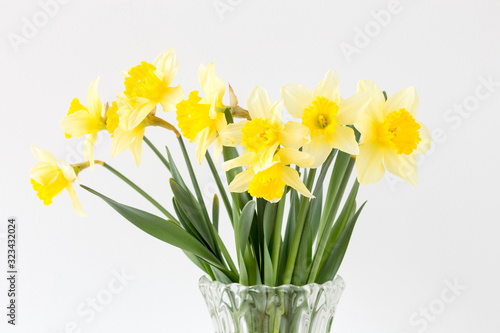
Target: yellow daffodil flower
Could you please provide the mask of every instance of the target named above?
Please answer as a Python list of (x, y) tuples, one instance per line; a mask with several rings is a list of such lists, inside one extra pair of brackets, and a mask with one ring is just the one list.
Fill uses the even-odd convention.
[[(139, 97), (129, 99), (123, 94), (119, 94), (116, 104), (117, 111), (113, 108), (109, 115), (115, 120), (109, 122), (108, 131), (112, 131), (113, 138), (111, 150), (111, 156), (113, 157), (129, 148), (137, 167), (140, 164), (142, 152), (142, 143), (147, 123), (147, 117), (144, 118), (139, 124), (134, 127), (130, 127), (130, 117), (135, 111), (138, 104), (144, 103), (144, 99)], [(153, 109), (147, 114), (154, 114), (155, 110)], [(116, 120), (115, 112), (118, 117)]]
[(193, 91), (189, 94), (189, 98), (177, 104), (177, 117), (178, 125), (181, 130), (183, 135), (192, 142), (198, 142), (196, 154), (197, 161), (201, 164), (209, 146), (214, 143), (214, 153), (216, 161), (220, 155), (223, 146), (235, 146), (234, 142), (229, 137), (232, 130), (228, 128), (224, 112), (216, 111), (225, 107), (222, 102), (225, 91), (225, 85), (223, 81), (215, 75), (215, 67), (213, 63), (209, 63), (208, 66), (200, 65), (198, 73), (199, 82), (206, 97), (199, 97), (199, 91)]
[(310, 132), (308, 128), (296, 122), (290, 121), (284, 124), (281, 120), (283, 105), (281, 101), (271, 103), (267, 91), (261, 87), (254, 87), (250, 93), (247, 100), (247, 107), (251, 120), (244, 120), (229, 126), (232, 131), (230, 136), (233, 141), (243, 146), (246, 152), (257, 154), (261, 157), (254, 160), (252, 167), (255, 172), (268, 167), (272, 163), (275, 153), (280, 145), (286, 148), (298, 149), (309, 142), (309, 134)]
[(371, 100), (366, 111), (354, 125), (361, 132), (360, 151), (356, 159), (357, 178), (361, 184), (373, 184), (379, 181), (385, 173), (385, 169), (413, 185), (418, 184), (416, 156), (424, 153), (430, 148), (431, 142), (430, 133), (426, 126), (415, 120), (419, 99), (414, 86), (404, 89), (392, 95), (386, 100), (381, 90), (372, 81), (364, 80), (358, 83), (358, 92), (366, 92), (370, 95)]
[(176, 104), (184, 98), (184, 94), (180, 86), (170, 87), (178, 69), (178, 61), (174, 48), (161, 53), (154, 61), (152, 65), (144, 61), (140, 64), (130, 69), (125, 76), (125, 89), (124, 93), (127, 98), (136, 100), (134, 108), (128, 118), (128, 128), (135, 128), (160, 104), (165, 112), (174, 112)]
[(291, 115), (302, 120), (302, 124), (308, 127), (311, 132), (311, 142), (303, 147), (303, 151), (312, 155), (315, 159), (312, 168), (317, 168), (324, 162), (333, 148), (355, 155), (359, 152), (358, 144), (353, 129), (344, 125), (353, 125), (369, 103), (369, 96), (365, 93), (359, 93), (345, 100), (340, 97), (338, 76), (335, 71), (329, 70), (321, 81), (312, 92), (302, 85), (290, 83), (283, 86), (280, 94), (286, 108)]
[(246, 170), (238, 174), (231, 183), (228, 188), (229, 191), (239, 193), (248, 191), (251, 196), (259, 198), (263, 198), (271, 202), (276, 202), (280, 200), (284, 192), (285, 184), (295, 189), (303, 195), (310, 198), (314, 197), (301, 180), (298, 171), (286, 165), (294, 164), (304, 168), (310, 167), (314, 160), (310, 155), (291, 148), (281, 148), (273, 157), (272, 161), (267, 169), (255, 170), (252, 166), (261, 158), (260, 153), (248, 152), (235, 159), (228, 161), (223, 164), (223, 169), (226, 171), (239, 166), (248, 166)]
[(65, 189), (66, 189), (72, 202), (73, 208), (76, 214), (83, 217), (86, 216), (76, 195), (76, 193), (73, 187), (73, 183), (77, 177), (74, 167), (69, 165), (62, 161), (60, 166), (52, 153), (41, 150), (32, 144), (32, 153), (38, 162), (30, 169), (31, 183), (38, 196), (43, 202), (47, 206), (52, 203), (52, 199)]
[(94, 147), (97, 137), (98, 132), (106, 128), (106, 122), (104, 116), (103, 117), (105, 110), (97, 92), (99, 78), (90, 84), (87, 95), (87, 107), (82, 105), (77, 98), (73, 99), (67, 115), (60, 121), (60, 125), (65, 132), (67, 138), (75, 137), (79, 138), (86, 135), (85, 143), (84, 154), (85, 159), (90, 162), (90, 166), (93, 171), (94, 167)]

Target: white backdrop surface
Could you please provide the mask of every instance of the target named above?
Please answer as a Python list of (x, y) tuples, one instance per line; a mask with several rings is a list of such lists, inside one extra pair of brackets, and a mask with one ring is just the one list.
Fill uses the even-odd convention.
[[(35, 161), (30, 152), (30, 143), (51, 151), (58, 157), (75, 163), (81, 156), (81, 140), (66, 140), (58, 124), (75, 96), (84, 101), (89, 81), (101, 76), (99, 92), (103, 100), (111, 100), (123, 87), (120, 71), (145, 60), (151, 62), (160, 51), (175, 47), (181, 64), (175, 82), (181, 83), (185, 91), (199, 89), (196, 72), (200, 63), (215, 62), (217, 75), (234, 87), (243, 105), (253, 85), (266, 86), (273, 100), (279, 98), (280, 85), (293, 81), (312, 88), (330, 67), (340, 74), (342, 95), (352, 95), (359, 79), (371, 79), (390, 94), (414, 84), (421, 98), (418, 117), (430, 128), (435, 140), (433, 149), (422, 159), (419, 170), (420, 184), (415, 188), (388, 177), (376, 185), (361, 187), (360, 198), (370, 200), (358, 224), (340, 273), (348, 283), (333, 326), (336, 333), (500, 333), (500, 264), (499, 182), (498, 129), (500, 122), (500, 2), (492, 0), (423, 0), (283, 1), (205, 0), (199, 1), (119, 0), (87, 1), (76, 0), (0, 1), (0, 154), (0, 268), (0, 331), (29, 333), (94, 332), (214, 332), (196, 283), (201, 274), (178, 250), (144, 234), (123, 219), (99, 199), (76, 189), (89, 218), (77, 218), (66, 194), (57, 197), (49, 208), (42, 205), (31, 188), (28, 173)], [(108, 160), (169, 206), (168, 176), (153, 154), (145, 146), (141, 168), (136, 168), (128, 151), (113, 159), (109, 158), (110, 139), (103, 133), (96, 148), (96, 158)], [(6, 324), (6, 221), (9, 216), (18, 217), (19, 236), (18, 326)], [(147, 209), (148, 204), (99, 167), (93, 174), (84, 170), (80, 181), (118, 200)], [(175, 154), (181, 153), (171, 135), (155, 128), (146, 133), (156, 144), (168, 143)], [(205, 196), (211, 197), (216, 189), (205, 166), (198, 168)], [(230, 243), (230, 224), (223, 220), (223, 237)], [(172, 115), (161, 115), (173, 121)]]

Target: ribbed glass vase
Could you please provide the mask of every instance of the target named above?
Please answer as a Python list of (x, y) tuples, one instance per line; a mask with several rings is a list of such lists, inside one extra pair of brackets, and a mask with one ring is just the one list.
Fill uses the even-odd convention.
[(345, 287), (344, 280), (338, 275), (334, 280), (321, 284), (310, 284), (303, 286), (288, 285), (273, 287), (262, 285), (248, 287), (236, 283), (227, 285), (219, 282), (214, 282), (205, 277), (201, 277), (199, 285), (204, 297), (214, 325), (215, 333), (329, 333), (339, 300)]

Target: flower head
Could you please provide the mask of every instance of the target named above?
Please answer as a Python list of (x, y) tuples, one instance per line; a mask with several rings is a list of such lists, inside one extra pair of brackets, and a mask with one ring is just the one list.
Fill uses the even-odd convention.
[(65, 132), (67, 138), (75, 137), (79, 138), (86, 135), (84, 153), (85, 159), (90, 162), (90, 166), (93, 171), (94, 165), (94, 147), (98, 132), (106, 128), (106, 121), (104, 117), (105, 110), (97, 92), (99, 78), (89, 85), (87, 97), (87, 107), (82, 105), (77, 98), (72, 101), (67, 115), (60, 121), (60, 125)]
[(47, 151), (41, 150), (32, 144), (32, 153), (38, 162), (30, 169), (31, 183), (38, 196), (43, 202), (46, 205), (50, 205), (53, 198), (66, 189), (72, 202), (75, 213), (80, 216), (86, 216), (76, 195), (76, 193), (73, 187), (73, 183), (77, 177), (77, 173), (73, 167), (60, 160), (61, 166), (57, 162), (53, 154)]
[(229, 191), (238, 193), (247, 191), (254, 197), (263, 198), (271, 202), (276, 202), (280, 200), (284, 192), (285, 185), (290, 186), (306, 197), (313, 198), (313, 196), (304, 184), (300, 178), (299, 173), (287, 165), (294, 164), (304, 168), (310, 167), (313, 162), (312, 156), (294, 149), (288, 148), (281, 148), (273, 157), (272, 161), (267, 168), (257, 170), (253, 167), (260, 158), (259, 153), (248, 152), (235, 159), (226, 162), (222, 165), (225, 171), (240, 166), (248, 166), (246, 170), (237, 175), (228, 187)]
[(229, 131), (227, 127), (227, 123), (224, 112), (217, 111), (225, 107), (222, 102), (225, 91), (225, 85), (223, 81), (215, 75), (215, 67), (213, 63), (209, 63), (206, 67), (202, 64), (199, 68), (198, 76), (201, 87), (206, 96), (200, 97), (198, 91), (193, 91), (189, 94), (189, 98), (177, 104), (177, 116), (178, 124), (184, 136), (192, 142), (198, 142), (196, 157), (200, 164), (201, 164), (208, 148), (214, 141), (215, 159), (219, 157), (222, 150), (222, 146), (234, 146), (234, 142), (231, 141), (225, 133)]
[(290, 83), (285, 85), (281, 88), (281, 97), (285, 106), (291, 115), (302, 120), (302, 124), (311, 130), (311, 142), (303, 147), (303, 151), (314, 156), (313, 168), (319, 167), (326, 159), (333, 148), (335, 148), (354, 155), (358, 154), (359, 150), (353, 129), (346, 126), (354, 124), (369, 103), (369, 96), (365, 93), (359, 93), (345, 100), (340, 97), (338, 74), (330, 69), (323, 79), (312, 92), (302, 85)]
[(231, 139), (244, 147), (246, 152), (258, 154), (259, 158), (255, 160), (252, 166), (255, 172), (268, 167), (272, 164), (276, 152), (279, 147), (298, 149), (309, 142), (309, 129), (305, 126), (295, 122), (290, 121), (285, 124), (281, 121), (281, 116), (283, 105), (280, 101), (271, 103), (266, 90), (261, 87), (254, 87), (250, 93), (247, 100), (247, 107), (251, 120), (245, 120), (229, 126), (232, 130), (231, 135)]
[(140, 64), (130, 69), (125, 76), (125, 88), (124, 95), (129, 99), (135, 99), (134, 108), (130, 114), (128, 128), (134, 128), (139, 125), (159, 103), (165, 112), (174, 112), (176, 104), (184, 98), (184, 94), (180, 86), (170, 87), (178, 68), (178, 61), (176, 55), (175, 50), (169, 49), (158, 56), (152, 64), (148, 63), (144, 61)]
[[(120, 94), (116, 102), (116, 106), (117, 110), (111, 108), (110, 119), (115, 119), (109, 122), (108, 130), (112, 129), (113, 138), (111, 152), (112, 157), (128, 149), (130, 149), (137, 167), (140, 164), (142, 152), (142, 143), (148, 118), (146, 117), (138, 124), (134, 127), (130, 127), (130, 123), (129, 121), (137, 105), (144, 102), (144, 98), (137, 97), (128, 99), (124, 94)], [(149, 112), (154, 115), (154, 109)]]
[(416, 114), (419, 103), (419, 98), (414, 87), (404, 89), (392, 95), (386, 100), (381, 90), (372, 81), (365, 80), (358, 82), (358, 91), (370, 94), (371, 100), (366, 111), (359, 119), (355, 125), (361, 134), (359, 155), (356, 160), (357, 176), (360, 184), (374, 184), (382, 178), (386, 169), (393, 174), (414, 185), (418, 184), (416, 156), (424, 153), (430, 148), (431, 142), (430, 133), (426, 126), (415, 120)]

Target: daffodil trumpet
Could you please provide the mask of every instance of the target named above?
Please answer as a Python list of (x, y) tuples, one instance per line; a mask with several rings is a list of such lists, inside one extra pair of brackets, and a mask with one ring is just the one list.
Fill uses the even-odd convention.
[[(269, 285), (322, 283), (334, 279), (344, 257), (355, 225), (364, 206), (356, 200), (360, 186), (378, 183), (387, 171), (414, 185), (418, 184), (417, 157), (427, 151), (431, 144), (429, 129), (416, 117), (420, 99), (413, 86), (387, 96), (373, 81), (361, 80), (352, 96), (341, 97), (339, 76), (330, 69), (312, 90), (297, 83), (288, 83), (269, 92), (263, 87), (257, 86), (249, 90), (245, 105), (241, 106), (233, 88), (216, 75), (213, 62), (198, 67), (198, 87), (193, 87), (186, 96), (180, 86), (173, 84), (179, 65), (175, 50), (164, 51), (151, 63), (144, 61), (124, 72), (124, 87), (109, 104), (102, 102), (97, 92), (98, 79), (90, 83), (85, 106), (74, 98), (60, 124), (66, 136), (86, 140), (81, 163), (71, 164), (58, 160), (49, 152), (32, 147), (33, 155), (37, 161), (30, 172), (31, 183), (38, 197), (47, 206), (64, 190), (68, 193), (74, 210), (80, 217), (85, 215), (73, 186), (82, 170), (100, 165), (109, 171), (152, 204), (160, 214), (151, 213), (116, 201), (86, 186), (81, 187), (102, 199), (126, 219), (143, 231), (184, 251), (188, 258), (208, 276), (225, 284), (236, 282), (246, 285)], [(104, 161), (93, 159), (97, 134), (102, 131), (110, 135), (112, 157), (126, 150), (131, 151), (136, 167), (141, 165), (143, 140), (160, 160), (170, 176), (168, 204), (160, 203), (135, 183)], [(171, 145), (173, 136), (165, 138), (163, 153), (145, 135), (152, 126), (174, 132), (179, 146)], [(219, 233), (226, 219), (234, 230), (235, 253), (231, 254)], [(156, 183), (165, 180), (164, 173), (153, 171), (142, 175)], [(206, 160), (212, 175), (212, 179), (200, 171), (203, 166), (192, 165), (192, 153), (200, 165)], [(220, 197), (227, 214), (220, 212)], [(192, 147), (186, 145), (187, 141), (196, 145)], [(224, 161), (218, 164), (219, 155)]]

